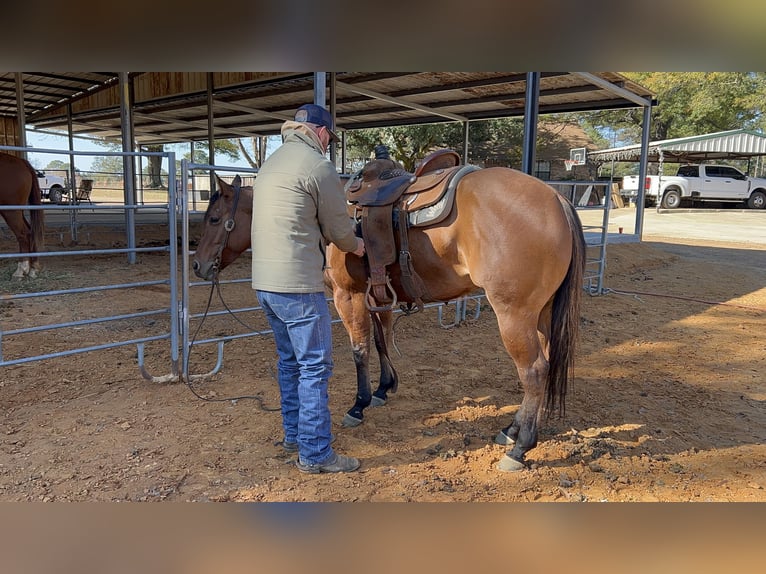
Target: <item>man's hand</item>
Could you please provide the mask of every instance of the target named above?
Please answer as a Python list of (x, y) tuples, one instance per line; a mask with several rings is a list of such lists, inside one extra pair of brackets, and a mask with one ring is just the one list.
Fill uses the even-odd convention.
[(357, 237), (357, 249), (352, 252), (359, 257), (363, 256), (365, 252), (365, 247), (364, 242), (362, 238)]

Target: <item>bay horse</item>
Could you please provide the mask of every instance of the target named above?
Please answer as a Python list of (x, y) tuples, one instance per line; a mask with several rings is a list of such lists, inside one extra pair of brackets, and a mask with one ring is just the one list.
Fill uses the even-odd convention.
[[(0, 153), (0, 213), (17, 239), (20, 254), (40, 252), (44, 246), (44, 214), (42, 210), (29, 210), (31, 222), (27, 220), (22, 210), (3, 210), (1, 206), (41, 205), (42, 197), (35, 170), (28, 161), (6, 153)], [(15, 279), (22, 279), (27, 276), (32, 278), (36, 277), (41, 267), (38, 258), (26, 256), (19, 262), (16, 270), (11, 277)]]
[[(409, 249), (415, 272), (421, 278), (431, 301), (449, 301), (482, 289), (495, 314), (503, 344), (515, 364), (525, 396), (511, 424), (500, 431), (494, 441), (511, 447), (496, 467), (504, 472), (524, 469), (524, 455), (537, 445), (540, 418), (558, 408), (562, 415), (573, 362), (579, 323), (585, 261), (585, 242), (581, 224), (572, 203), (540, 180), (510, 168), (493, 167), (470, 172), (458, 182), (451, 214), (436, 226), (409, 229)], [(357, 394), (355, 403), (345, 416), (343, 426), (361, 424), (365, 407), (385, 403), (388, 391), (395, 391), (399, 379), (386, 351), (391, 341), (392, 311), (371, 312), (367, 299), (367, 277), (364, 259), (341, 251), (331, 244), (327, 249), (326, 283), (332, 290), (334, 304), (350, 338), (357, 374)], [(252, 215), (252, 187), (232, 186), (217, 178), (219, 190), (210, 199), (193, 264), (194, 274), (203, 279), (216, 281), (218, 273), (250, 246), (250, 227)], [(380, 384), (374, 394), (370, 393), (369, 368), (371, 327), (375, 323), (373, 336), (380, 358)], [(390, 269), (391, 284), (401, 301), (407, 301), (397, 269)]]

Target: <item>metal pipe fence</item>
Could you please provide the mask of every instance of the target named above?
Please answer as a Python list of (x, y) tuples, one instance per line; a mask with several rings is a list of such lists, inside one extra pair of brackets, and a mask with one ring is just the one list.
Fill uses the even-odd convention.
[[(146, 379), (158, 382), (185, 380), (217, 373), (223, 367), (224, 343), (270, 334), (270, 328), (249, 327), (247, 320), (258, 320), (265, 325), (259, 305), (246, 304), (222, 309), (203, 309), (198, 306), (203, 297), (191, 297), (192, 290), (214, 287), (209, 281), (192, 281), (190, 263), (193, 253), (189, 218), (206, 210), (212, 190), (205, 196), (198, 193), (214, 172), (225, 180), (232, 180), (235, 172), (243, 178), (243, 185), (251, 185), (257, 175), (257, 169), (215, 166), (182, 160), (179, 179), (172, 170), (168, 175), (167, 202), (149, 206), (137, 203), (78, 205), (9, 206), (8, 209), (32, 210), (41, 209), (68, 214), (74, 223), (86, 212), (91, 216), (113, 213), (124, 217), (125, 213), (144, 214), (151, 209), (154, 217), (168, 225), (168, 244), (160, 247), (137, 247), (134, 231), (125, 217), (127, 248), (55, 250), (31, 254), (43, 258), (76, 257), (111, 257), (128, 254), (128, 263), (134, 265), (136, 254), (167, 254), (168, 266), (162, 276), (139, 282), (123, 281), (97, 285), (12, 293), (2, 296), (3, 301), (24, 300), (49, 297), (64, 298), (113, 291), (127, 292), (148, 287), (166, 287), (167, 296), (157, 308), (129, 310), (87, 318), (75, 318), (54, 323), (25, 326), (8, 326), (0, 317), (0, 367), (125, 346), (136, 346), (139, 370)], [(589, 250), (596, 250), (596, 255), (587, 257), (585, 289), (592, 295), (604, 293), (603, 279), (610, 203), (609, 182), (568, 182), (546, 182), (571, 199), (578, 209), (601, 209), (604, 213), (602, 225), (585, 228)], [(74, 328), (81, 329), (128, 322), (155, 321), (161, 321), (161, 329), (122, 339), (115, 338), (100, 343), (50, 352), (35, 352), (33, 344), (23, 356), (8, 357), (4, 355), (4, 345), (14, 338), (33, 337)], [(428, 303), (426, 309), (436, 309), (438, 326), (451, 329), (467, 321), (479, 319), (485, 300), (484, 293), (477, 293), (446, 303)], [(145, 365), (146, 344), (167, 342), (170, 361), (167, 374), (158, 376), (149, 372)], [(192, 346), (213, 345), (217, 348), (214, 364), (203, 374), (190, 373), (189, 363)], [(201, 330), (205, 320), (225, 319), (229, 314), (244, 327), (244, 331)], [(175, 166), (175, 154), (171, 152), (108, 152), (115, 156), (160, 156)], [(219, 282), (222, 289), (251, 282), (249, 276), (228, 278)], [(70, 155), (105, 155), (105, 153), (34, 149)], [(0, 262), (20, 257), (21, 253), (1, 253)], [(0, 149), (23, 149), (1, 145)], [(454, 316), (449, 310), (454, 305)]]
[[(146, 206), (125, 201), (118, 205), (90, 205), (86, 208), (77, 204), (32, 206), (28, 205), (4, 206), (7, 210), (44, 210), (48, 219), (53, 213), (69, 215), (73, 242), (77, 242), (78, 219), (87, 211), (92, 223), (110, 212), (125, 220), (127, 248), (79, 249), (0, 254), (0, 262), (28, 255), (45, 259), (86, 258), (90, 261), (126, 254), (128, 264), (134, 264), (136, 254), (167, 254), (168, 268), (160, 277), (143, 281), (124, 281), (106, 284), (49, 289), (44, 281), (39, 282), (39, 290), (23, 292), (21, 283), (14, 289), (10, 283), (2, 297), (2, 303), (34, 299), (57, 301), (65, 309), (79, 297), (91, 297), (108, 291), (119, 291), (124, 294), (134, 293), (138, 289), (161, 286), (167, 289), (167, 297), (160, 306), (150, 309), (136, 309), (114, 314), (108, 307), (93, 305), (88, 308), (90, 316), (55, 322), (45, 322), (46, 313), (34, 317), (36, 324), (22, 327), (12, 325), (4, 317), (0, 318), (0, 367), (134, 345), (139, 355), (139, 369), (145, 378), (154, 378), (147, 371), (143, 361), (145, 344), (152, 342), (167, 342), (171, 374), (178, 374), (178, 342), (180, 337), (178, 315), (177, 246), (175, 185), (171, 185), (167, 203), (153, 208), (167, 224), (170, 239), (165, 247), (136, 247), (135, 227), (128, 225), (127, 213), (140, 213)], [(130, 156), (142, 157), (157, 156), (167, 159), (169, 165), (175, 165), (175, 154), (170, 152), (82, 152), (71, 150), (45, 150), (0, 145), (0, 149), (41, 153), (56, 153), (68, 156), (108, 155), (121, 157)], [(71, 338), (66, 335), (67, 330), (85, 328), (97, 331), (102, 342), (80, 346), (68, 345)], [(155, 325), (153, 332), (136, 337), (131, 324), (139, 320)], [(125, 325), (131, 330), (127, 338), (118, 336), (119, 328), (100, 328), (119, 324)], [(62, 348), (52, 351), (41, 350), (41, 341), (54, 342)], [(13, 346), (14, 357), (7, 357), (9, 346)], [(144, 307), (145, 299), (138, 298)]]

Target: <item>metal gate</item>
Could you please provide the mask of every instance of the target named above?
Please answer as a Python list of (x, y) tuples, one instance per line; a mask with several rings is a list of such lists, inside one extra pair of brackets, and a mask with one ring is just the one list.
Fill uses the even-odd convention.
[(604, 282), (604, 275), (606, 263), (606, 252), (608, 236), (608, 228), (611, 205), (611, 183), (607, 181), (548, 181), (547, 183), (572, 202), (577, 211), (603, 211), (602, 222), (598, 225), (583, 225), (583, 229), (586, 240), (586, 267), (584, 277), (584, 289), (591, 295), (601, 295), (605, 293)]
[[(178, 267), (176, 172), (171, 168), (168, 172), (167, 203), (150, 205), (129, 201), (108, 205), (77, 202), (76, 194), (71, 193), (68, 205), (8, 206), (9, 210), (45, 210), (48, 222), (56, 220), (69, 225), (72, 242), (77, 246), (79, 229), (84, 223), (114, 226), (115, 221), (125, 222), (126, 246), (98, 249), (72, 249), (35, 252), (45, 265), (45, 260), (87, 257), (94, 266), (102, 258), (125, 257), (127, 278), (118, 282), (78, 286), (76, 276), (71, 282), (57, 277), (36, 285), (31, 281), (9, 283), (2, 296), (2, 304), (11, 306), (17, 301), (50, 301), (65, 308), (75, 300), (93, 301), (87, 317), (70, 316), (68, 320), (53, 323), (45, 321), (46, 314), (40, 313), (34, 317), (34, 325), (15, 325), (3, 315), (0, 319), (0, 367), (128, 346), (136, 346), (139, 368), (144, 378), (158, 380), (144, 367), (145, 344), (164, 341), (168, 343), (169, 373), (159, 378), (172, 379), (178, 376), (180, 326), (179, 317), (179, 291), (176, 271)], [(2, 150), (30, 151), (68, 156), (119, 156), (131, 160), (124, 163), (132, 164), (134, 158), (157, 156), (167, 159), (168, 166), (175, 166), (175, 154), (171, 152), (154, 153), (148, 152), (81, 152), (0, 146)], [(108, 307), (99, 306), (96, 300), (100, 294), (117, 291), (126, 295), (143, 289), (164, 293), (164, 297), (135, 298), (143, 302), (135, 309), (128, 308), (118, 313)], [(167, 271), (160, 276), (142, 281), (131, 281), (130, 276), (138, 254), (167, 254)], [(140, 247), (136, 245), (136, 221), (148, 220), (148, 225), (166, 224), (168, 229), (168, 245)], [(92, 329), (99, 343), (85, 345), (69, 344), (71, 330)], [(21, 253), (0, 253), (0, 262), (18, 259)], [(135, 337), (135, 324), (140, 324), (141, 336)], [(54, 290), (50, 283), (59, 283)]]

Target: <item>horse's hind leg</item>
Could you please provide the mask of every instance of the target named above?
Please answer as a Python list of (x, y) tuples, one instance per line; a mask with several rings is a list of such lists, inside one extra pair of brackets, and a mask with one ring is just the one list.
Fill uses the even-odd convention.
[(374, 339), (380, 363), (380, 378), (379, 385), (372, 396), (372, 406), (382, 406), (386, 404), (388, 391), (396, 392), (398, 385), (398, 375), (389, 357), (389, 350), (392, 344), (392, 335), (393, 313), (389, 311), (376, 314), (373, 318), (373, 323), (377, 323), (374, 329)]
[(526, 452), (537, 446), (538, 422), (544, 403), (549, 365), (544, 353), (536, 323), (522, 312), (515, 310), (503, 314), (496, 311), (502, 339), (506, 349), (515, 363), (524, 392), (524, 397), (511, 425), (498, 434), (497, 442), (514, 445), (499, 462), (498, 469), (505, 471), (514, 471), (524, 469), (523, 463)]
[(30, 268), (28, 273), (28, 277), (33, 278), (37, 277), (42, 268), (42, 264), (40, 263), (39, 259), (35, 258), (30, 261)]
[[(3, 217), (14, 234), (18, 242), (19, 248), (19, 253), (28, 253), (31, 251), (32, 237), (32, 233), (30, 225), (24, 217), (21, 211), (2, 212)], [(30, 276), (30, 259), (27, 256), (18, 262), (16, 271), (12, 275), (13, 279), (21, 280), (26, 276), (34, 277), (36, 274)]]
[(27, 276), (34, 277), (36, 276), (36, 272), (33, 276), (30, 272), (30, 263), (28, 257), (18, 262), (16, 271), (13, 273), (12, 278), (15, 279), (20, 280)]

